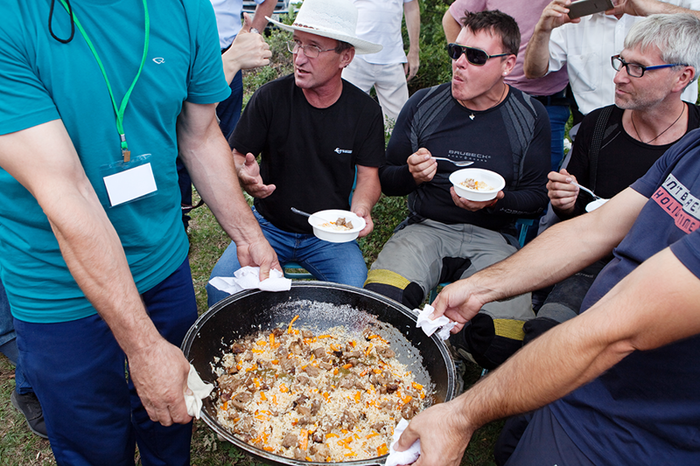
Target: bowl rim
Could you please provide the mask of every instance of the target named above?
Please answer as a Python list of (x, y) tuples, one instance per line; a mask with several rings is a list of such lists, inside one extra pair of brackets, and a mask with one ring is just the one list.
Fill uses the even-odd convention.
[[(327, 209), (313, 213), (308, 219), (308, 223), (315, 229), (319, 229), (325, 233), (337, 234), (341, 235), (358, 233), (366, 227), (366, 221), (361, 217), (350, 211), (339, 209)], [(349, 214), (354, 218), (350, 220), (354, 222), (357, 220), (359, 226), (355, 226), (349, 230), (336, 230), (332, 228), (319, 225), (313, 222), (316, 219), (320, 219), (326, 221), (331, 221), (319, 214), (327, 214), (336, 215)]]
[[(505, 180), (502, 175), (494, 171), (481, 168), (464, 168), (453, 172), (450, 174), (449, 179), (453, 186), (457, 187), (471, 193), (486, 194), (492, 194), (501, 191), (505, 186)], [(464, 179), (460, 181), (455, 180), (457, 176), (466, 172), (486, 173), (497, 176), (500, 187), (489, 190), (478, 190), (466, 187), (460, 184)]]

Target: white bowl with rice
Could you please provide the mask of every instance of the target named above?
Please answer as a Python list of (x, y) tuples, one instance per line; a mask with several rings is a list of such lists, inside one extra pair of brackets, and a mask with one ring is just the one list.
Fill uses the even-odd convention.
[(454, 172), (448, 177), (454, 187), (455, 191), (459, 197), (478, 202), (492, 200), (496, 198), (498, 192), (502, 190), (505, 186), (505, 181), (503, 177), (497, 173), (492, 171), (478, 168), (466, 168)]
[(317, 212), (311, 215), (308, 220), (309, 223), (313, 228), (314, 235), (318, 238), (325, 241), (336, 243), (341, 243), (355, 240), (358, 236), (360, 231), (365, 228), (366, 224), (364, 219), (349, 211), (332, 209)]

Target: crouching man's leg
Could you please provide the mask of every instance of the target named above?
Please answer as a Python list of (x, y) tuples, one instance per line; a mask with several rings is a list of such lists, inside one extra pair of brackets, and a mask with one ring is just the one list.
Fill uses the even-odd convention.
[[(486, 304), (476, 316), (458, 333), (451, 336), (450, 342), (461, 356), (474, 362), (486, 369), (493, 369), (502, 363), (522, 346), (524, 324), (535, 317), (532, 307), (531, 295), (527, 293), (510, 299)], [(513, 246), (500, 234), (486, 229), (466, 225), (473, 231), (467, 236), (471, 239), (464, 244), (462, 253), (470, 258), (471, 266), (462, 274), (461, 278), (466, 278), (483, 269), (512, 255), (517, 249)]]

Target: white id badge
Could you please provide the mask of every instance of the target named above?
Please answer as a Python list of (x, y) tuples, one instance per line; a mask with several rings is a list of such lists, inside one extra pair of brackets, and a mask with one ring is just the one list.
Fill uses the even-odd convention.
[(110, 203), (112, 207), (144, 197), (157, 191), (156, 183), (150, 162), (143, 163), (150, 157), (150, 153), (133, 159), (127, 163), (119, 162), (103, 168), (115, 173), (104, 176), (103, 178)]

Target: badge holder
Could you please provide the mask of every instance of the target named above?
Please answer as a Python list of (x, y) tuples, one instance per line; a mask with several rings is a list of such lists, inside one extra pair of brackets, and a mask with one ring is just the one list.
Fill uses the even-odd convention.
[(150, 197), (156, 194), (157, 188), (151, 164), (152, 154), (144, 154), (136, 157), (131, 157), (128, 162), (120, 161), (107, 165), (100, 166), (100, 170), (109, 199), (110, 205), (112, 207)]

